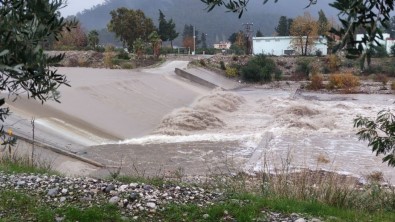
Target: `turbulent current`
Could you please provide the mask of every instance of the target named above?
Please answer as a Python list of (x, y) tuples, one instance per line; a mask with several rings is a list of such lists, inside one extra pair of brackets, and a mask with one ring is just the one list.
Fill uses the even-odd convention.
[[(120, 149), (126, 152), (137, 152), (133, 146), (142, 147), (146, 150), (151, 149), (173, 150), (168, 157), (175, 164), (185, 168), (191, 167), (199, 161), (204, 165), (210, 163), (217, 163), (226, 159), (226, 163), (237, 169), (252, 173), (264, 170), (273, 170), (283, 167), (285, 162), (291, 167), (329, 170), (362, 177), (376, 171), (382, 172), (387, 180), (394, 182), (393, 170), (381, 162), (381, 157), (376, 157), (366, 143), (358, 141), (356, 131), (353, 127), (353, 119), (359, 115), (374, 117), (382, 109), (394, 108), (394, 97), (390, 95), (338, 95), (311, 93), (303, 93), (297, 96), (292, 89), (263, 89), (252, 87), (231, 91), (215, 90), (209, 94), (199, 98), (192, 105), (176, 110), (164, 117), (152, 134), (144, 137), (126, 140), (119, 143)], [(166, 154), (161, 154), (162, 158), (166, 158)]]

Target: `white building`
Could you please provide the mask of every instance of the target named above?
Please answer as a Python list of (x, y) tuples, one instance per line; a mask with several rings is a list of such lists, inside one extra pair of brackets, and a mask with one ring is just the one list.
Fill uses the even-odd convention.
[[(390, 36), (390, 34), (386, 33), (383, 33), (383, 39), (380, 39), (378, 35), (376, 37), (377, 42), (382, 46), (384, 46), (388, 54), (392, 53), (391, 52), (391, 48), (394, 44), (395, 46), (395, 39), (391, 39)], [(357, 34), (356, 36), (356, 40), (359, 41), (361, 41), (364, 35), (362, 34)], [(362, 45), (365, 50), (366, 46), (367, 45)], [(373, 43), (374, 45), (378, 45), (374, 42)]]
[(214, 48), (217, 49), (230, 49), (231, 45), (231, 43), (229, 42), (222, 41), (219, 43), (214, 44)]
[[(253, 55), (261, 54), (281, 56), (284, 55), (292, 55), (297, 54), (292, 46), (291, 41), (296, 37), (290, 36), (274, 36), (270, 37), (253, 37)], [(315, 43), (310, 53), (310, 54), (315, 55), (316, 51), (320, 50), (322, 53), (322, 55), (327, 55), (327, 39), (321, 36)]]

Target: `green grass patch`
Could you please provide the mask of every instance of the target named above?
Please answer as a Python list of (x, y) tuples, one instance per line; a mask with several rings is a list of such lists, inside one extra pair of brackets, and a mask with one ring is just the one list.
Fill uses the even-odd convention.
[(1, 216), (0, 221), (5, 222), (33, 221), (54, 222), (56, 217), (63, 217), (65, 222), (69, 221), (90, 222), (95, 221), (99, 222), (101, 221), (105, 222), (110, 221), (112, 222), (123, 221), (119, 208), (115, 205), (111, 205), (103, 203), (87, 207), (83, 207), (76, 205), (66, 205), (57, 207), (49, 203), (45, 203), (37, 197), (26, 194), (26, 193), (14, 191), (0, 191), (0, 214)]
[[(390, 221), (395, 221), (395, 212), (366, 212), (362, 210), (356, 210), (332, 207), (318, 202), (301, 201), (289, 199), (280, 199), (266, 198), (250, 194), (244, 194), (242, 195), (234, 195), (224, 200), (207, 207), (200, 207), (191, 204), (183, 205), (171, 205), (158, 215), (158, 219), (166, 221), (253, 221), (266, 221), (267, 219), (265, 212), (278, 212), (288, 216), (294, 212), (309, 218), (320, 218), (326, 221), (375, 221), (379, 222)], [(205, 214), (207, 214), (205, 219)]]
[(12, 156), (14, 157), (3, 156), (0, 160), (0, 171), (2, 171), (6, 173), (23, 173), (42, 174), (59, 175), (60, 173), (55, 171), (51, 169), (51, 164), (47, 162), (40, 161), (34, 162), (36, 163), (31, 164), (29, 158), (20, 156)]

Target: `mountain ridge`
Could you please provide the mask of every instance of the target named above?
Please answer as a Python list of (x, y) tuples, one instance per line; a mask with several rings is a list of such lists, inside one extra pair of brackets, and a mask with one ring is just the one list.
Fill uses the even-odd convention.
[[(233, 33), (243, 29), (243, 23), (254, 23), (254, 34), (258, 30), (262, 31), (265, 35), (272, 35), (278, 22), (279, 17), (283, 15), (292, 18), (302, 14), (306, 10), (310, 11), (313, 16), (317, 17), (317, 12), (321, 9), (327, 12), (327, 17), (336, 16), (336, 11), (327, 5), (328, 1), (318, 1), (317, 5), (314, 5), (306, 9), (307, 0), (305, 4), (301, 1), (280, 0), (278, 3), (270, 2), (264, 5), (261, 0), (255, 1), (250, 1), (246, 11), (240, 20), (237, 14), (226, 12), (226, 8), (216, 8), (210, 12), (207, 12), (207, 7), (200, 0), (146, 0), (142, 1), (136, 0), (108, 0), (105, 2), (75, 15), (79, 19), (83, 27), (87, 30), (91, 30), (95, 29), (100, 30), (106, 27), (111, 18), (110, 11), (121, 7), (133, 9), (140, 9), (158, 25), (159, 10), (162, 10), (167, 19), (173, 19), (176, 25), (177, 32), (182, 33), (184, 25), (194, 25), (199, 32), (207, 33), (207, 43), (212, 44), (219, 41), (227, 40), (229, 36)], [(181, 44), (181, 35), (174, 43)]]

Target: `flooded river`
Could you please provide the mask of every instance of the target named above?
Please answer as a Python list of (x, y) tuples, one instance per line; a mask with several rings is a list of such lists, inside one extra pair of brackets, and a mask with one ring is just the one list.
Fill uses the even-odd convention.
[(314, 93), (298, 91), (298, 83), (282, 83), (281, 87), (245, 85), (232, 90), (209, 89), (175, 75), (174, 68), (187, 69), (187, 62), (173, 61), (156, 68), (137, 70), (115, 70), (80, 68), (60, 68), (58, 73), (66, 73), (72, 87), (61, 87), (61, 104), (50, 102), (44, 106), (22, 98), (9, 102), (14, 116), (8, 120), (6, 127), (11, 127), (16, 134), (31, 138), (31, 117), (35, 118), (36, 139), (52, 146), (87, 157), (110, 166), (121, 166), (125, 172), (138, 171), (153, 174), (160, 172), (173, 172), (179, 170), (191, 175), (206, 175), (215, 171), (226, 172), (245, 171), (251, 173), (267, 170), (273, 171), (283, 167), (285, 163), (292, 167), (330, 170), (361, 177), (376, 171), (382, 172), (387, 180), (395, 184), (395, 176), (394, 169), (381, 162), (381, 157), (376, 157), (366, 143), (358, 141), (352, 120), (359, 115), (374, 117), (382, 109), (394, 109), (395, 96), (379, 94), (351, 94), (347, 95)]
[(266, 89), (259, 87), (246, 87), (237, 90), (229, 91), (215, 90), (209, 94), (199, 98), (190, 106), (178, 109), (167, 115), (150, 135), (138, 138), (133, 138), (121, 141), (115, 145), (111, 144), (100, 146), (87, 150), (89, 157), (115, 165), (122, 163), (127, 168), (137, 167), (144, 168), (148, 167), (156, 172), (161, 171), (172, 171), (182, 168), (186, 173), (202, 175), (212, 173), (214, 169), (221, 171), (245, 171), (250, 173), (259, 172), (263, 170), (274, 170), (283, 168), (285, 162), (292, 168), (306, 168), (327, 170), (362, 177), (376, 171), (382, 172), (386, 180), (395, 183), (395, 176), (394, 169), (382, 163), (380, 156), (376, 157), (371, 151), (366, 142), (360, 142), (355, 134), (357, 130), (353, 128), (353, 119), (359, 115), (374, 117), (382, 109), (394, 108), (395, 97), (391, 95), (369, 95), (352, 94), (348, 95), (311, 93), (306, 92), (296, 93), (294, 88), (282, 88)]

